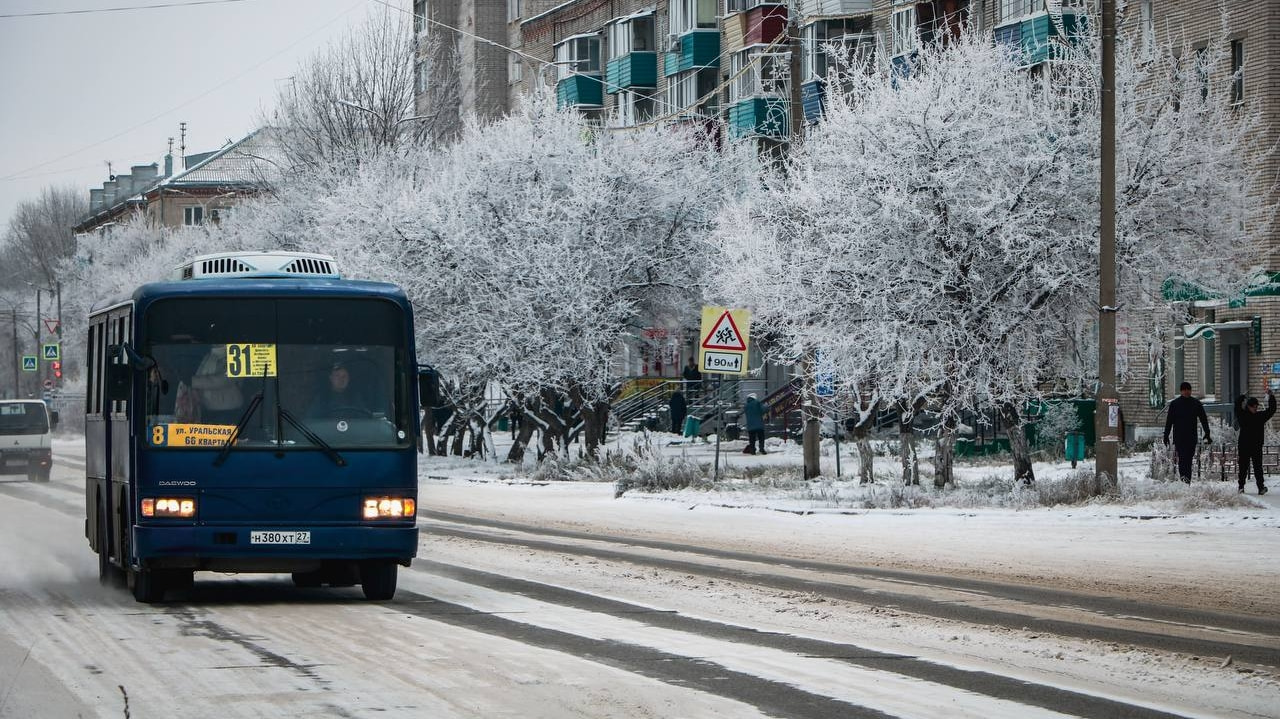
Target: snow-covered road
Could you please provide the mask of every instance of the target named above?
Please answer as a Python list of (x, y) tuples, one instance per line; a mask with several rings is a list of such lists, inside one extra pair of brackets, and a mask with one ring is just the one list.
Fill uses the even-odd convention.
[[(95, 560), (83, 537), (83, 486), (74, 446), (63, 446), (52, 483), (33, 486), (17, 475), (0, 475), (0, 717), (492, 717), (802, 717), (1275, 716), (1280, 683), (1268, 653), (1280, 658), (1280, 637), (1265, 616), (1278, 600), (1248, 585), (1276, 579), (1274, 561), (1243, 562), (1236, 574), (1222, 567), (1236, 556), (1203, 563), (1207, 581), (1189, 601), (1169, 594), (1166, 626), (1170, 641), (1233, 642), (1254, 652), (1248, 661), (1107, 639), (1107, 632), (1152, 632), (1154, 608), (1135, 603), (1132, 616), (1087, 604), (1095, 588), (1123, 584), (1120, 574), (1103, 569), (1092, 582), (1077, 580), (1082, 558), (1062, 562), (1063, 585), (1087, 590), (1078, 603), (1038, 595), (997, 570), (973, 573), (1009, 584), (1008, 596), (939, 575), (935, 580), (823, 572), (811, 563), (908, 567), (910, 552), (888, 548), (907, 530), (904, 516), (809, 517), (636, 499), (612, 500), (610, 487), (423, 479), (424, 536), (418, 562), (403, 572), (395, 602), (364, 602), (358, 589), (296, 589), (284, 576), (198, 575), (194, 591), (164, 605), (138, 605), (125, 590), (98, 587)], [(1197, 519), (1152, 530), (1150, 521), (1111, 532), (1095, 517), (1082, 524), (1027, 515), (1043, 534), (1008, 552), (1027, 575), (1053, 575), (1033, 546), (1071, 546), (1074, 534), (1087, 533), (1103, 548), (1091, 554), (1108, 568), (1117, 533), (1139, 548), (1163, 535), (1182, 543), (1183, 559), (1152, 561), (1140, 572), (1148, 604), (1154, 587), (1188, 585), (1199, 554), (1276, 534)], [(1260, 611), (1234, 621), (1199, 610), (1216, 595), (1241, 594)], [(971, 517), (995, 541), (1006, 541), (1022, 518)], [(1076, 623), (1099, 633), (1056, 636), (1053, 622)], [(946, 534), (945, 522), (919, 520), (920, 535)], [(729, 551), (786, 557), (774, 563), (731, 557)], [(1012, 612), (1026, 617), (1025, 627), (987, 618)], [(971, 545), (961, 568), (984, 564)], [(1125, 593), (1101, 592), (1105, 602), (1125, 602)], [(850, 523), (860, 524), (855, 542), (844, 532)]]

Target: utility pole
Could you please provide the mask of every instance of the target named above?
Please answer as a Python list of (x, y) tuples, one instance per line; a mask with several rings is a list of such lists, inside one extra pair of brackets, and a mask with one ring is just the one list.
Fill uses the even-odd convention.
[(1116, 17), (1115, 0), (1101, 0), (1101, 132), (1099, 284), (1099, 381), (1095, 414), (1096, 445), (1095, 478), (1095, 494), (1112, 493), (1116, 487), (1119, 434), (1119, 407), (1116, 383), (1116, 333), (1115, 184), (1116, 126), (1115, 49)]
[[(807, 480), (821, 476), (820, 458), (821, 420), (815, 385), (817, 364), (811, 350), (802, 363), (802, 383), (800, 393), (803, 427), (802, 434), (803, 478)], [(788, 102), (789, 118), (787, 154), (801, 143), (804, 129), (804, 117), (801, 88), (803, 78), (802, 46), (799, 30), (800, 3), (791, 1), (788, 6), (787, 28), (789, 53)]]
[(13, 358), (14, 363), (13, 370), (13, 398), (16, 399), (20, 398), (19, 378), (19, 365), (21, 361), (21, 354), (18, 343), (17, 326), (17, 317), (16, 306), (11, 305), (11, 331), (14, 355)]

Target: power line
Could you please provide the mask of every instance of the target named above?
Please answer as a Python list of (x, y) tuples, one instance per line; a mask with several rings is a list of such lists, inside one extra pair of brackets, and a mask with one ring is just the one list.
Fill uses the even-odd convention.
[(151, 5), (125, 6), (108, 8), (18, 13), (10, 13), (0, 14), (0, 18), (12, 18), (87, 14), (91, 14), (180, 7), (247, 2), (253, 0), (193, 0), (189, 2), (179, 2)]

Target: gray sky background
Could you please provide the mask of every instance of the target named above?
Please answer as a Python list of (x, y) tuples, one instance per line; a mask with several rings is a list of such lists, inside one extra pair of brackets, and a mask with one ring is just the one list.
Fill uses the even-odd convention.
[[(85, 193), (108, 179), (107, 160), (116, 173), (128, 173), (131, 165), (162, 163), (171, 136), (175, 155), (179, 154), (179, 122), (187, 122), (186, 154), (214, 150), (251, 132), (260, 115), (271, 108), (278, 87), (311, 55), (384, 6), (374, 0), (245, 0), (218, 4), (34, 17), (0, 18), (0, 232), (4, 231), (17, 204), (37, 197), (43, 186), (71, 186)], [(186, 0), (0, 0), (0, 14), (86, 10), (190, 2)], [(408, 10), (410, 0), (388, 0), (394, 6)]]

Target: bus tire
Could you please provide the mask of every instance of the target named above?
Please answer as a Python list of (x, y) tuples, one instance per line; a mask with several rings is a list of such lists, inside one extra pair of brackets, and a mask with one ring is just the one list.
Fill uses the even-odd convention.
[(392, 599), (395, 593), (397, 584), (398, 564), (392, 560), (369, 560), (360, 563), (360, 580), (365, 598), (372, 601), (384, 601)]
[(166, 576), (162, 571), (154, 570), (143, 567), (129, 570), (130, 584), (134, 598), (139, 602), (151, 604), (163, 602), (167, 588), (165, 580)]
[(97, 537), (96, 541), (98, 557), (99, 583), (103, 586), (110, 586), (114, 584), (117, 577), (115, 568), (112, 564), (110, 558), (110, 550), (105, 513), (102, 509), (102, 504), (100, 500), (97, 504)]

